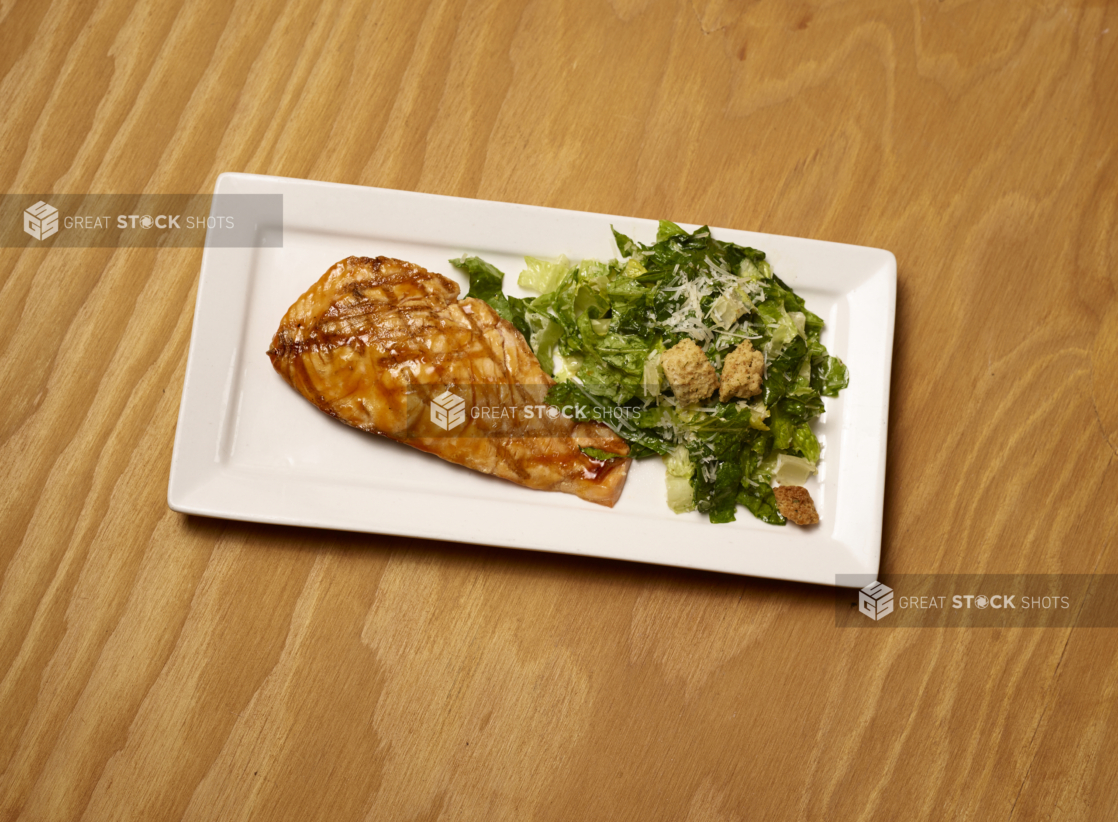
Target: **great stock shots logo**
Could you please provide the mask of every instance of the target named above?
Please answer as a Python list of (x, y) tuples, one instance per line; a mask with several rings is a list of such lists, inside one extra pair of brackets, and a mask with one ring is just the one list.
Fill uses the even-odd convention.
[(59, 211), (44, 201), (39, 201), (24, 211), (24, 219), (23, 224), (25, 232), (37, 240), (44, 240), (58, 232)]
[(198, 247), (240, 248), (283, 248), (283, 194), (218, 193), (113, 193), (52, 191), (41, 192), (0, 193), (0, 248), (175, 248)]
[(430, 401), (430, 419), (436, 426), (448, 431), (462, 424), (466, 420), (465, 405), (465, 400), (448, 390), (447, 390)]
[(874, 582), (859, 591), (859, 610), (868, 617), (876, 621), (881, 619), (893, 611), (893, 590), (880, 582)]

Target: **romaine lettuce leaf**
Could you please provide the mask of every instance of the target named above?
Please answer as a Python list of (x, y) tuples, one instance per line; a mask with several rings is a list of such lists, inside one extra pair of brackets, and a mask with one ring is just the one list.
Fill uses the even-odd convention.
[(682, 235), (686, 236), (687, 232), (675, 223), (670, 221), (660, 220), (657, 234), (657, 243), (660, 243), (672, 237)]
[(694, 494), (692, 486), (692, 477), (694, 473), (694, 466), (685, 446), (679, 445), (663, 457), (666, 473), (667, 499), (669, 507), (673, 512), (678, 514), (694, 510), (695, 506)]
[(743, 505), (757, 518), (769, 524), (778, 525), (786, 525), (786, 520), (780, 512), (771, 486), (766, 484), (758, 484), (757, 486), (743, 489), (738, 496), (738, 501)]
[(616, 244), (622, 257), (630, 257), (636, 253), (640, 249), (634, 241), (611, 226), (611, 230), (615, 239)]
[(475, 256), (464, 256), (449, 263), (467, 273), (471, 285), (465, 297), (477, 298), (489, 304), (499, 316), (511, 322), (530, 343), (531, 331), (526, 315), (527, 301), (519, 298), (506, 296), (503, 291), (504, 274), (492, 265)]
[(561, 256), (557, 261), (548, 261), (533, 257), (525, 257), (526, 269), (519, 274), (518, 283), (521, 287), (544, 294), (554, 291), (560, 284), (573, 267), (565, 256)]
[(819, 394), (830, 397), (837, 397), (840, 391), (849, 386), (849, 376), (847, 368), (839, 358), (831, 356), (824, 356), (817, 367), (813, 362), (812, 375), (812, 387)]
[(583, 446), (579, 449), (588, 456), (594, 459), (606, 461), (613, 459), (620, 458), (621, 455), (612, 453), (590, 446)]
[(814, 465), (819, 461), (821, 449), (817, 438), (811, 428), (809, 423), (804, 422), (796, 426), (793, 433), (792, 444), (806, 459)]
[(804, 458), (788, 454), (778, 453), (772, 475), (773, 480), (783, 485), (803, 485), (811, 475), (816, 473), (815, 463)]
[(672, 449), (672, 444), (635, 424), (627, 414), (617, 413), (617, 406), (587, 391), (583, 386), (573, 382), (561, 382), (550, 387), (546, 396), (546, 401), (574, 419), (580, 421), (592, 420), (602, 422), (632, 445), (638, 445), (646, 449), (645, 453), (668, 454)]

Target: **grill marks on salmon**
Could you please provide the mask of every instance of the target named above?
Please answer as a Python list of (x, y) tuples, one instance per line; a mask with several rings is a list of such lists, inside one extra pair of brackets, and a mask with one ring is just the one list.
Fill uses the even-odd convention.
[[(604, 424), (574, 421), (553, 411), (542, 413), (550, 380), (521, 334), (481, 299), (458, 299), (459, 289), (455, 282), (415, 265), (390, 258), (350, 257), (336, 264), (289, 308), (267, 352), (276, 371), (317, 408), (355, 428), (389, 437), (454, 463), (534, 489), (569, 493), (612, 508), (624, 487), (630, 459), (597, 460), (579, 449), (585, 445), (627, 457), (628, 445)], [(465, 419), (446, 432), (430, 417), (430, 401), (446, 390), (465, 401)], [(484, 415), (474, 409), (502, 409)]]

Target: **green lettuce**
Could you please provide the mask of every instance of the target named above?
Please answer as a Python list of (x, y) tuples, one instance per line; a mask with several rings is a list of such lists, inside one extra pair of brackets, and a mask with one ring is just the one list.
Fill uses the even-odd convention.
[[(660, 221), (654, 243), (648, 246), (612, 229), (620, 257), (607, 262), (528, 259), (518, 283), (539, 296), (524, 301), (502, 295), (502, 273), (473, 257), (454, 262), (470, 274), (471, 294), (485, 300), (525, 333), (543, 368), (557, 380), (546, 400), (576, 419), (602, 421), (628, 442), (632, 458), (664, 457), (669, 507), (674, 511), (699, 510), (715, 523), (734, 521), (740, 505), (767, 524), (784, 525), (773, 491), (777, 465), (784, 478), (806, 479), (820, 462), (822, 449), (810, 423), (824, 411), (823, 397), (834, 397), (850, 383), (848, 369), (820, 342), (824, 321), (774, 272), (763, 251), (717, 240), (705, 226), (689, 232), (676, 223)], [(748, 400), (708, 398), (697, 406), (679, 407), (661, 373), (660, 356), (687, 337), (696, 341), (717, 368), (746, 339), (765, 356), (761, 395)]]
[(465, 296), (479, 299), (490, 305), (500, 317), (512, 323), (528, 341), (531, 336), (531, 329), (526, 316), (527, 301), (520, 298), (506, 296), (503, 291), (504, 274), (495, 267), (475, 256), (464, 256), (450, 262), (469, 276), (470, 288)]

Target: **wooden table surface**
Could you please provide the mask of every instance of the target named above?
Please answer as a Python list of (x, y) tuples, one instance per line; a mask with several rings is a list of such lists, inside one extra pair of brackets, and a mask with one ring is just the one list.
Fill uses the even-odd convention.
[[(850, 630), (836, 628), (831, 592), (810, 586), (485, 547), (209, 520), (169, 511), (166, 490), (201, 255), (201, 248), (0, 249), (0, 820), (513, 820), (1118, 819), (1118, 631), (1076, 628)], [(5, 192), (209, 192), (222, 171), (263, 173), (739, 228), (889, 248), (900, 266), (882, 555), (885, 573), (1118, 573), (1118, 5), (1113, 3), (775, 0), (456, 0), (417, 2), (0, 2), (0, 181)]]

